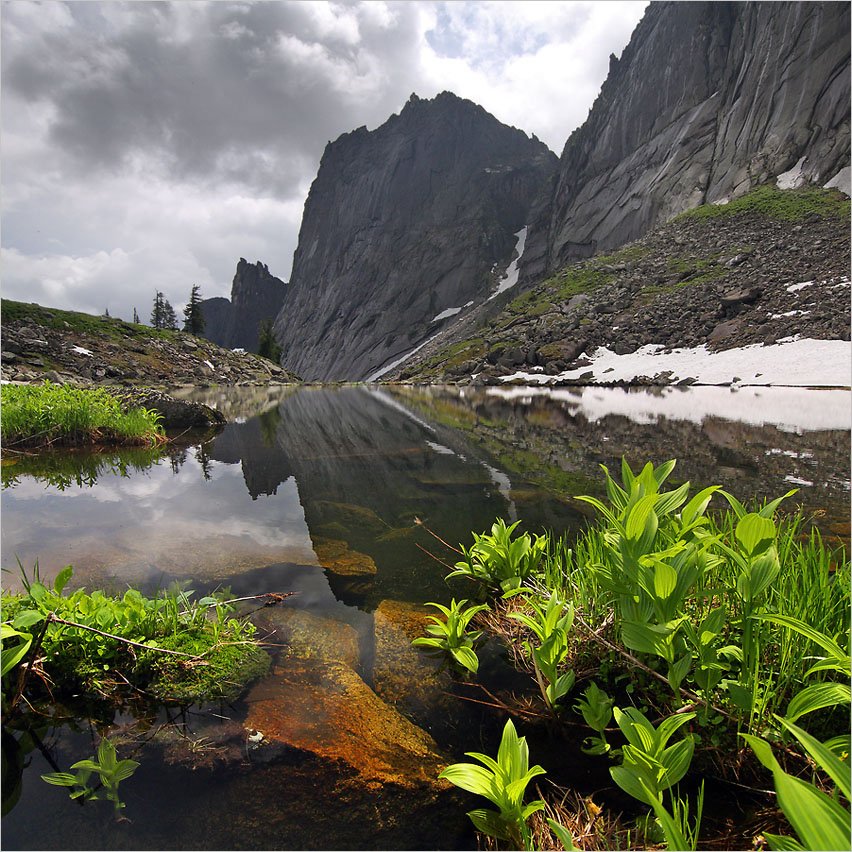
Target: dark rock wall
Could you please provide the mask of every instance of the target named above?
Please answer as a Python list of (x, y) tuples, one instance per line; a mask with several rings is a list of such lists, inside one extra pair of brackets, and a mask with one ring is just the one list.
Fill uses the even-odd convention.
[(619, 61), (611, 56), (609, 74), (586, 122), (571, 135), (562, 153), (559, 171), (537, 204), (521, 266), (521, 281), (530, 283), (547, 276), (567, 262), (633, 240), (657, 224), (700, 204), (738, 197), (751, 188), (801, 164), (804, 181), (824, 184), (850, 163), (850, 7), (848, 3), (798, 3), (652, 2)]
[(328, 144), (306, 202), (286, 305), (277, 318), (274, 332), (284, 348), (283, 362), (309, 380), (363, 379), (393, 359), (410, 351), (440, 326), (430, 320), (445, 310), (488, 297), (494, 263), (508, 260), (516, 242), (513, 234), (526, 224), (530, 204), (557, 163), (556, 157), (538, 140), (500, 123), (479, 106), (445, 92), (430, 101), (412, 96), (402, 111), (373, 132), (360, 128)]
[(258, 352), (258, 328), (263, 319), (275, 320), (282, 307), (287, 291), (287, 284), (271, 274), (267, 266), (259, 261), (255, 264), (248, 263), (244, 258), (240, 258), (232, 284), (230, 301), (220, 297), (204, 300), (202, 304), (205, 317), (205, 328), (204, 337), (221, 346), (232, 348), (243, 348), (250, 352)]

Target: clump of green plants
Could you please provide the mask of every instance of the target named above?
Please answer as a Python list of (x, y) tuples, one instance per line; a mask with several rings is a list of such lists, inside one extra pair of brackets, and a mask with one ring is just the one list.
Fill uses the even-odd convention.
[(490, 533), (474, 534), (474, 544), (468, 549), (460, 545), (463, 559), (457, 562), (454, 569), (447, 577), (463, 576), (476, 580), (487, 589), (499, 591), (504, 598), (521, 592), (523, 582), (536, 576), (547, 545), (547, 538), (543, 534), (532, 537), (527, 533), (511, 538), (519, 522), (507, 526), (503, 519), (497, 519), (492, 526)]
[(52, 694), (79, 695), (110, 701), (130, 686), (160, 700), (187, 703), (210, 699), (235, 698), (251, 680), (265, 672), (271, 660), (254, 639), (254, 625), (233, 616), (234, 606), (221, 592), (194, 600), (192, 591), (173, 586), (168, 592), (150, 598), (131, 588), (120, 597), (105, 595), (102, 591), (64, 593), (73, 571), (70, 565), (59, 572), (52, 585), (42, 582), (37, 564), (30, 578), (22, 569), (23, 593), (2, 592), (2, 636), (3, 644), (2, 693), (4, 717), (30, 689), (34, 695), (49, 682)]
[[(115, 746), (104, 736), (99, 746), (97, 756), (75, 762), (70, 768), (77, 770), (76, 774), (58, 772), (42, 775), (42, 779), (51, 785), (68, 787), (70, 798), (80, 800), (84, 802), (97, 800), (102, 798), (112, 802), (117, 816), (125, 805), (119, 798), (118, 789), (120, 782), (131, 777), (140, 764), (136, 761), (129, 759), (118, 760)], [(90, 786), (91, 773), (97, 773), (100, 783), (98, 787)]]
[(139, 408), (123, 411), (118, 400), (101, 388), (83, 388), (46, 382), (38, 385), (22, 385), (4, 384), (0, 390), (0, 427), (5, 447), (31, 445), (107, 443), (144, 444), (153, 445), (165, 441), (159, 412)]
[(482, 634), (482, 630), (467, 630), (471, 620), (477, 613), (488, 609), (488, 605), (482, 604), (465, 607), (466, 599), (457, 602), (453, 599), (449, 607), (436, 603), (427, 603), (440, 610), (445, 616), (444, 621), (436, 616), (428, 616), (434, 623), (426, 628), (430, 636), (414, 638), (412, 645), (435, 648), (448, 654), (454, 663), (473, 673), (478, 671), (479, 662), (474, 645)]
[[(676, 460), (634, 471), (623, 459), (620, 482), (603, 466), (606, 497), (580, 497), (596, 509), (599, 518), (573, 542), (542, 535), (532, 572), (504, 571), (513, 527), (497, 521), (490, 537), (475, 535), (475, 544), (452, 574), (474, 577), (494, 595), (523, 594), (524, 610), (502, 613), (527, 628), (525, 636), (507, 628), (504, 637), (526, 648), (514, 658), (530, 660), (548, 710), (566, 710), (575, 685), (576, 653), (569, 669), (567, 647), (582, 644), (595, 676), (572, 706), (594, 733), (582, 746), (587, 753), (621, 760), (610, 769), (614, 783), (653, 811), (644, 822), (671, 849), (697, 849), (704, 791), (691, 803), (676, 791), (696, 756), (742, 771), (742, 737), (757, 757), (748, 771), (759, 774), (761, 764), (772, 773), (780, 807), (798, 837), (766, 835), (772, 849), (849, 847), (849, 710), (852, 703), (850, 641), (850, 564), (844, 548), (829, 549), (815, 530), (803, 535), (801, 513), (783, 516), (778, 509), (795, 491), (748, 506), (716, 485), (692, 493), (689, 481), (667, 489)], [(480, 830), (525, 848), (529, 837), (518, 827), (509, 833), (504, 822), (479, 822)], [(494, 792), (499, 785), (483, 775), (464, 789)], [(493, 546), (475, 551), (482, 538), (508, 542), (498, 560)], [(620, 746), (608, 731), (613, 714), (624, 744)], [(783, 764), (772, 752), (777, 744), (783, 745)], [(723, 508), (710, 510), (714, 498)]]

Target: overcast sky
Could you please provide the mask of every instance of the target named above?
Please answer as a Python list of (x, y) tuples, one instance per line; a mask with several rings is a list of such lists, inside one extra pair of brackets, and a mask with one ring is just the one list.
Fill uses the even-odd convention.
[(338, 2), (148, 2), (33, 2), (2, 2), (2, 114), (0, 118), (2, 181), (2, 295), (7, 298), (131, 319), (134, 306), (146, 323), (158, 288), (179, 312), (196, 283), (204, 297), (228, 296), (238, 258), (264, 262), (277, 277), (288, 280), (305, 199), (327, 142), (359, 126), (374, 129), (402, 108), (412, 92), (429, 99), (445, 89), (482, 105), (502, 122), (536, 135), (559, 155), (570, 132), (582, 123), (605, 78), (611, 52), (620, 56), (647, 4), (643, 2)]

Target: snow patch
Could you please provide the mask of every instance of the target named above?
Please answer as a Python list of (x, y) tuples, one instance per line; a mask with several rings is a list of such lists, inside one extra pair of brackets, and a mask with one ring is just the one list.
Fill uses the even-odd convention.
[(793, 484), (805, 486), (812, 486), (814, 485), (813, 481), (802, 479), (792, 475), (784, 475), (784, 481), (789, 482)]
[(79, 346), (73, 346), (71, 349), (72, 352), (83, 355), (91, 358), (93, 353), (89, 350), (83, 347)]
[(790, 285), (786, 289), (788, 293), (792, 293), (813, 285), (816, 282), (812, 281), (807, 281), (798, 283)]
[(400, 365), (422, 348), (437, 337), (437, 333), (407, 353), (391, 363), (375, 372), (366, 379), (366, 382), (374, 382), (391, 370)]
[(778, 175), (776, 179), (776, 184), (778, 188), (784, 190), (793, 189), (803, 185), (805, 181), (802, 167), (807, 157), (803, 155), (796, 164), (788, 171)]
[(500, 378), (502, 382), (521, 381), (539, 385), (585, 377), (585, 381), (632, 381), (641, 376), (652, 377), (659, 373), (671, 370), (670, 383), (691, 377), (701, 384), (714, 385), (731, 383), (736, 379), (741, 385), (849, 388), (852, 383), (852, 345), (848, 341), (800, 339), (796, 335), (770, 345), (757, 344), (711, 353), (705, 345), (692, 348), (677, 348), (666, 352), (661, 345), (648, 344), (630, 355), (618, 355), (604, 347), (598, 348), (590, 357), (591, 365), (549, 376), (520, 371)]
[(459, 313), (463, 309), (460, 307), (453, 307), (445, 310), (438, 314), (429, 321), (432, 323), (448, 318), (455, 315)]
[(214, 365), (208, 360), (205, 359), (203, 362), (205, 364), (212, 370), (210, 371), (215, 371)]
[(848, 196), (852, 196), (852, 168), (846, 166), (839, 171), (836, 176), (825, 184), (823, 188), (835, 188), (842, 192)]
[(489, 296), (489, 300), (493, 299), (501, 293), (513, 287), (517, 283), (519, 275), (518, 263), (523, 255), (528, 228), (526, 226), (515, 234), (517, 241), (515, 249), (517, 255), (508, 267), (495, 292)]

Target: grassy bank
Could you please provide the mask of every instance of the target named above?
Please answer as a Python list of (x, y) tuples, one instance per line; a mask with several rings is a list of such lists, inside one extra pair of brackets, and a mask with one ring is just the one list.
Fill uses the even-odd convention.
[(122, 411), (119, 401), (100, 388), (88, 389), (46, 382), (40, 385), (20, 385), (4, 384), (0, 390), (0, 424), (4, 449), (58, 444), (69, 445), (100, 444), (157, 444), (165, 440), (158, 413), (140, 408)]
[(52, 584), (43, 581), (36, 567), (31, 578), (23, 573), (23, 593), (2, 592), (3, 661), (2, 668), (3, 717), (8, 717), (22, 698), (29, 704), (47, 696), (52, 702), (69, 700), (72, 696), (111, 704), (131, 696), (184, 704), (238, 696), (249, 682), (265, 672), (271, 659), (254, 641), (254, 627), (244, 619), (233, 618), (234, 606), (222, 593), (194, 600), (192, 592), (176, 586), (150, 599), (132, 588), (120, 596), (109, 596), (100, 591), (65, 593), (72, 574), (71, 565), (60, 571)]
[[(849, 848), (850, 564), (844, 549), (831, 550), (815, 531), (804, 533), (800, 515), (778, 515), (785, 497), (748, 507), (716, 486), (691, 495), (689, 483), (665, 491), (674, 461), (635, 473), (624, 463), (619, 482), (606, 471), (606, 499), (580, 498), (595, 508), (599, 521), (576, 541), (520, 533), (500, 520), (461, 551), (451, 576), (468, 581), (464, 594), (477, 596), (476, 610), (454, 601), (435, 622), (428, 645), (444, 651), (457, 667), (474, 675), (481, 628), (502, 638), (520, 669), (527, 671), (540, 692), (539, 707), (506, 706), (520, 725), (540, 727), (543, 718), (554, 732), (587, 727), (583, 751), (607, 764), (614, 788), (635, 799), (639, 822), (611, 819), (607, 831), (589, 829), (588, 813), (571, 814), (550, 802), (524, 800), (525, 788), (537, 773), (562, 770), (561, 761), (548, 767), (548, 754), (534, 755), (508, 724), (496, 758), (471, 752), (482, 765), (454, 763), (443, 775), (461, 788), (488, 798), (499, 810), (477, 809), (469, 813), (478, 830), (510, 848), (600, 848), (731, 848), (702, 830), (703, 784), (696, 793), (696, 778), (706, 776), (777, 792), (775, 825), (761, 830), (770, 848)], [(692, 770), (691, 796), (677, 786)], [(729, 510), (709, 512), (714, 497)], [(546, 765), (529, 768), (530, 756)]]

